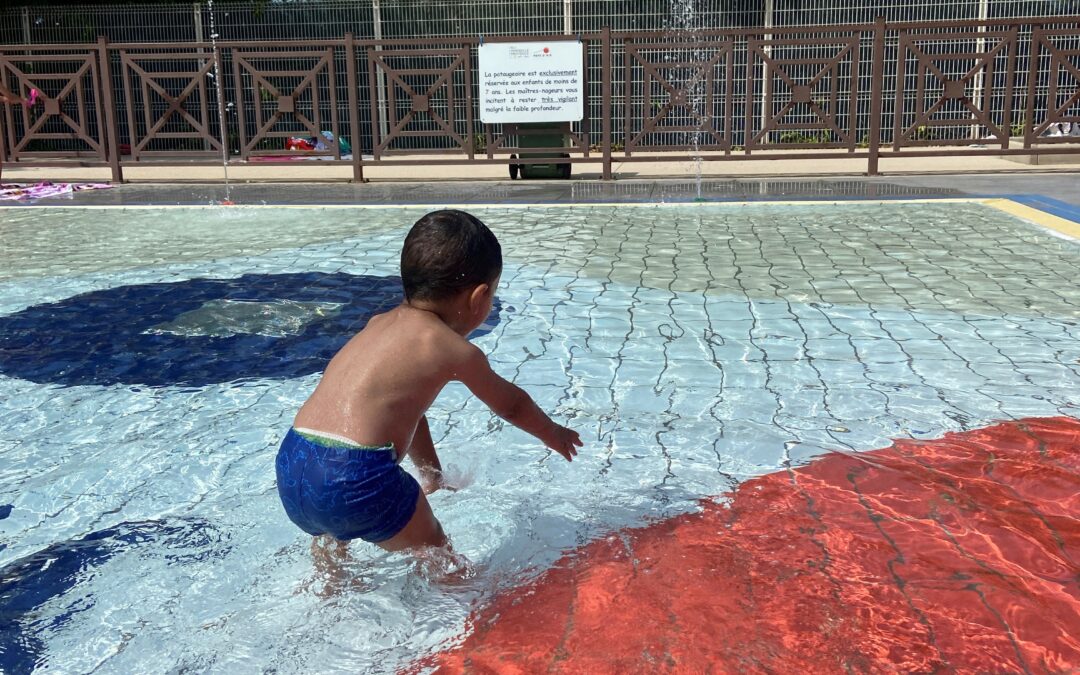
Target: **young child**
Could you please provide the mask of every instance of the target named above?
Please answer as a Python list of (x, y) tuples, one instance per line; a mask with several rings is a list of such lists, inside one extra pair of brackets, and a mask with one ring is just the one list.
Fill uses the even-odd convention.
[[(550, 420), (525, 391), (494, 373), (482, 351), (465, 339), (488, 317), (502, 269), (501, 247), (493, 233), (477, 218), (461, 211), (442, 210), (421, 217), (406, 236), (400, 261), (405, 300), (399, 307), (375, 317), (333, 357), (314, 393), (299, 411), (277, 454), (276, 471), (279, 494), (289, 519), (310, 535), (329, 535), (341, 542), (360, 538), (391, 551), (449, 543), (425, 496), (441, 486), (441, 468), (424, 413), (450, 380), (460, 381), (502, 418), (529, 433), (570, 461), (582, 444), (577, 433)], [(398, 465), (406, 453), (417, 467), (423, 487)]]

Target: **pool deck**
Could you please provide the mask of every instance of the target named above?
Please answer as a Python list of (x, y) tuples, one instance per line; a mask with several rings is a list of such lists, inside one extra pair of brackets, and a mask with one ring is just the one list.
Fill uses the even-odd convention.
[[(623, 180), (608, 182), (584, 180), (554, 181), (496, 181), (352, 183), (237, 183), (230, 186), (229, 198), (240, 205), (401, 205), (691, 202), (699, 197), (697, 180), (683, 177), (664, 180)], [(973, 198), (1005, 197), (1075, 222), (1080, 222), (1080, 173), (1037, 173), (893, 176), (882, 177), (838, 176), (727, 179), (703, 178), (700, 185), (700, 198), (707, 201), (748, 201)], [(113, 189), (84, 192), (73, 195), (39, 200), (35, 203), (7, 202), (3, 205), (73, 206), (202, 205), (219, 202), (227, 195), (223, 184), (126, 184)]]
[[(700, 166), (687, 155), (686, 161), (649, 161), (647, 154), (636, 155), (630, 163), (615, 155), (612, 168), (615, 180), (670, 179), (695, 179), (698, 173), (709, 179), (816, 176), (855, 177), (866, 174), (868, 160), (840, 155), (833, 159), (767, 159), (768, 151), (758, 159), (703, 162)], [(881, 173), (888, 176), (1008, 173), (1013, 175), (1067, 172), (1080, 172), (1080, 155), (1058, 157), (1065, 163), (1033, 165), (1000, 156), (893, 157), (886, 150), (880, 158)], [(393, 162), (401, 160), (431, 161), (457, 159), (462, 156), (404, 155), (363, 167), (365, 179), (374, 182), (419, 182), (508, 181), (507, 165), (455, 165), (435, 164), (402, 166)], [(227, 168), (232, 182), (268, 182), (347, 183), (352, 181), (352, 165), (313, 161), (241, 162), (234, 160)], [(149, 161), (124, 165), (124, 181), (135, 183), (213, 183), (225, 180), (222, 167), (210, 165), (163, 165)], [(108, 182), (112, 173), (107, 166), (83, 166), (78, 161), (45, 167), (29, 167), (7, 162), (3, 167), (3, 180), (10, 182), (34, 182), (45, 180), (60, 182)], [(573, 165), (575, 180), (599, 181), (602, 177), (600, 162)], [(528, 181), (532, 184), (552, 181)]]

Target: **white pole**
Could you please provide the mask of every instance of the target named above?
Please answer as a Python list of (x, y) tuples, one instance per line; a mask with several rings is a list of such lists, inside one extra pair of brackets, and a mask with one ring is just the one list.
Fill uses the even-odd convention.
[[(380, 132), (380, 136), (383, 140), (389, 133), (387, 107), (386, 79), (385, 72), (377, 66), (376, 73), (378, 96), (378, 109), (381, 115), (378, 121)], [(380, 0), (373, 0), (373, 14), (374, 34), (375, 40), (382, 40), (383, 36)], [(382, 45), (378, 44), (373, 48), (377, 51), (382, 51)], [(359, 152), (359, 146), (353, 152)], [(376, 120), (372, 120), (373, 125)]]
[[(761, 74), (762, 98), (760, 106), (760, 118), (761, 128), (764, 129), (769, 120), (770, 112), (766, 108), (766, 101), (765, 92), (769, 76), (769, 70), (766, 62), (762, 61), (760, 65)], [(772, 28), (774, 25), (774, 0), (765, 0), (764, 7), (764, 28)], [(765, 55), (771, 56), (771, 47), (765, 44), (763, 51)], [(753, 135), (750, 129), (746, 129), (747, 136), (746, 143), (749, 143)], [(767, 40), (772, 39), (772, 33), (766, 33), (763, 37)], [(763, 142), (768, 142), (770, 135), (765, 135), (762, 139)]]
[[(984, 85), (985, 68), (977, 71), (974, 78), (972, 103), (976, 108), (980, 108)], [(979, 0), (979, 21), (987, 21), (989, 13), (989, 0)], [(978, 37), (976, 51), (981, 55), (986, 49), (986, 41), (985, 37)], [(975, 139), (979, 137), (980, 124), (972, 124), (971, 129), (971, 138)], [(1004, 120), (1003, 123), (1006, 130), (1011, 128), (1012, 120)], [(981, 34), (986, 32), (986, 25), (980, 25), (977, 30)], [(1008, 92), (1007, 95), (1011, 96), (1013, 92)], [(983, 113), (989, 113), (989, 110), (984, 110)]]
[(564, 18), (564, 35), (573, 35), (572, 26), (572, 0), (564, 0), (563, 6)]
[[(193, 2), (193, 17), (196, 42), (201, 44), (204, 40), (204, 28), (202, 18), (202, 2)], [(203, 144), (206, 151), (212, 150), (209, 139), (204, 139)], [(206, 61), (200, 58), (199, 65), (200, 69), (206, 66)], [(197, 51), (200, 55), (205, 54), (204, 48), (200, 46)], [(238, 82), (235, 86), (239, 86)], [(148, 102), (143, 103), (148, 105)]]

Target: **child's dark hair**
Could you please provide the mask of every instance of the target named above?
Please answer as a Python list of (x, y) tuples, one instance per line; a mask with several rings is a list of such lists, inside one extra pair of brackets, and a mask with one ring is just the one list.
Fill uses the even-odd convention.
[(442, 210), (429, 213), (416, 222), (406, 237), (401, 256), (401, 274), (406, 300), (443, 300), (465, 289), (494, 282), (502, 270), (501, 246), (495, 236), (484, 223), (471, 214), (457, 210)]

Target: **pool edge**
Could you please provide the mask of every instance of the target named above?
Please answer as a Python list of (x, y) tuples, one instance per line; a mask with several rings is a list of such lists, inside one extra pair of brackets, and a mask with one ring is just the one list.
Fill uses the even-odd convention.
[(1032, 206), (1027, 205), (1010, 198), (1001, 197), (981, 200), (985, 205), (1011, 215), (1028, 221), (1059, 235), (1074, 241), (1080, 241), (1080, 222), (1076, 222)]

